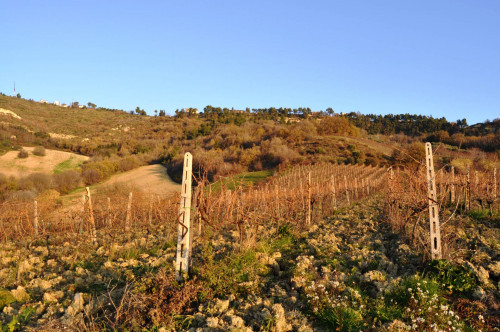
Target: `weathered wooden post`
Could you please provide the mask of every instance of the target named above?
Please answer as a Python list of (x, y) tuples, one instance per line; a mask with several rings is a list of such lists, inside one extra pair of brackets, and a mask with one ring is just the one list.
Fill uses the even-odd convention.
[(130, 192), (128, 201), (126, 217), (125, 224), (125, 232), (129, 232), (130, 228), (131, 214), (131, 209), (133, 196), (133, 192)]
[(331, 185), (332, 197), (332, 201), (333, 209), (336, 210), (337, 208), (336, 192), (335, 183), (335, 179), (333, 175), (331, 177)]
[(494, 171), (494, 175), (493, 192), (493, 199), (495, 200), (497, 196), (497, 170), (495, 167)]
[(96, 229), (94, 217), (93, 212), (91, 197), (90, 191), (89, 187), (86, 187), (87, 200), (88, 204), (89, 218), (90, 223), (91, 239), (94, 244), (97, 243), (96, 234)]
[(311, 173), (309, 170), (308, 174), (307, 187), (308, 191), (307, 200), (307, 208), (306, 225), (310, 225), (311, 221)]
[(107, 214), (106, 225), (109, 226), (112, 224), (111, 219), (111, 201), (110, 197), (107, 197)]
[(192, 173), (192, 155), (187, 151), (184, 156), (184, 160), (181, 195), (179, 214), (178, 237), (176, 263), (176, 277), (177, 281), (181, 281), (187, 274), (189, 269), (190, 259), (189, 255), (191, 251), (190, 247), (192, 234), (191, 231), (190, 222)]
[(349, 192), (348, 188), (347, 179), (346, 175), (344, 175), (344, 181), (346, 194), (347, 204), (350, 205), (350, 201)]
[(391, 166), (389, 169), (389, 194), (392, 194), (393, 190), (394, 173), (393, 169)]
[(153, 195), (150, 195), (149, 209), (148, 214), (148, 225), (151, 226), (152, 221), (152, 217), (153, 201)]
[(468, 168), (467, 171), (465, 194), (465, 207), (467, 211), (470, 210), (471, 206), (471, 199), (470, 180), (470, 172)]
[(34, 232), (34, 237), (37, 237), (38, 235), (38, 226), (39, 228), (38, 221), (38, 205), (36, 199), (34, 202), (34, 220), (33, 224)]
[(431, 253), (432, 259), (441, 259), (442, 255), (441, 250), (440, 227), (439, 220), (439, 210), (437, 199), (436, 190), (435, 175), (434, 171), (433, 160), (432, 148), (431, 143), (427, 142), (425, 146), (426, 152), (427, 177), (428, 187), (428, 195), (429, 213), (430, 229), (431, 249)]
[(451, 182), (450, 195), (450, 199), (451, 203), (454, 203), (455, 201), (455, 170), (453, 165), (451, 168)]

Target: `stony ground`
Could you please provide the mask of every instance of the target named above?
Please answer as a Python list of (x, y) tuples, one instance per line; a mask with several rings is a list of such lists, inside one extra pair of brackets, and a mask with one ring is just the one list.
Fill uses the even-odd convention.
[(261, 235), (252, 247), (240, 249), (237, 230), (215, 231), (207, 227), (203, 236), (195, 240), (192, 278), (181, 286), (173, 280), (173, 264), (175, 249), (175, 232), (173, 228), (159, 225), (135, 231), (129, 238), (118, 232), (100, 232), (99, 245), (93, 247), (83, 235), (2, 243), (0, 255), (0, 318), (2, 331), (27, 330), (140, 330), (155, 331), (178, 330), (201, 331), (364, 331), (435, 330), (452, 331), (499, 330), (498, 288), (499, 273), (497, 225), (475, 226), (478, 231), (462, 230), (474, 245), (464, 251), (463, 259), (452, 264), (446, 261), (430, 262), (412, 248), (385, 223), (379, 199), (371, 199), (342, 210), (304, 230), (283, 222), (278, 225), (260, 228)]

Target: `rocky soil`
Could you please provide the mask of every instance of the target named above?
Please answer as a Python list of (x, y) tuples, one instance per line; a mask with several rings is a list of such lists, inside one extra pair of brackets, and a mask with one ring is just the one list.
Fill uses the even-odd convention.
[(373, 198), (337, 211), (333, 216), (301, 230), (283, 221), (279, 227), (261, 227), (254, 246), (240, 248), (237, 230), (216, 231), (207, 227), (203, 235), (195, 239), (192, 274), (189, 281), (179, 286), (173, 279), (173, 266), (175, 255), (175, 232), (173, 226), (155, 225), (147, 229), (137, 229), (128, 237), (121, 232), (100, 230), (99, 244), (94, 247), (82, 233), (78, 236), (61, 235), (56, 238), (42, 238), (2, 243), (0, 249), (0, 312), (1, 331), (30, 330), (100, 330), (104, 329), (160, 331), (175, 330), (204, 331), (365, 331), (436, 330), (449, 331), (498, 330), (500, 313), (498, 303), (500, 269), (498, 241), (498, 225), (485, 222), (472, 224), (470, 229), (462, 229), (468, 245), (453, 262), (425, 260), (422, 253), (416, 252), (385, 223), (380, 199)]

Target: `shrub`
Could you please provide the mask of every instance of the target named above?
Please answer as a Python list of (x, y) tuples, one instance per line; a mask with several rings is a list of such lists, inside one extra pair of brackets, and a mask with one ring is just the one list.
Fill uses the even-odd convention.
[(41, 156), (45, 156), (46, 154), (45, 148), (42, 146), (38, 146), (34, 148), (33, 153), (34, 155)]
[(29, 155), (27, 151), (23, 149), (21, 149), (18, 154), (18, 158), (28, 158), (28, 154)]
[(89, 169), (85, 169), (82, 173), (82, 177), (84, 181), (85, 185), (90, 185), (95, 184), (101, 181), (101, 179), (102, 179), (100, 174), (96, 169), (90, 168)]
[(54, 181), (54, 188), (62, 194), (66, 194), (75, 188), (79, 187), (81, 180), (81, 176), (79, 172), (72, 170), (68, 170), (61, 173), (53, 175)]
[(20, 189), (33, 190), (39, 193), (51, 188), (53, 183), (50, 175), (42, 173), (33, 173), (19, 181), (19, 185)]
[(119, 161), (120, 169), (123, 172), (133, 169), (140, 166), (141, 164), (140, 160), (135, 156), (129, 156), (124, 158)]

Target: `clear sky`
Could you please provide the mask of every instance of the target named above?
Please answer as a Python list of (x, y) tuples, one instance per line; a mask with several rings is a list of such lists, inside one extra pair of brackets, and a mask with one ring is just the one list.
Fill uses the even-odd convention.
[(0, 1), (0, 91), (12, 96), (15, 81), (16, 89), (24, 98), (85, 104), (92, 102), (99, 106), (129, 110), (139, 106), (152, 115), (156, 108), (171, 114), (178, 108), (212, 105), (239, 109), (265, 107), (310, 107), (314, 112), (331, 107), (337, 112), (358, 111), (365, 114), (412, 113), (444, 117), (451, 121), (465, 117), (470, 124), (500, 117), (500, 1), (496, 0), (342, 1), (204, 0), (196, 1), (34, 0)]

